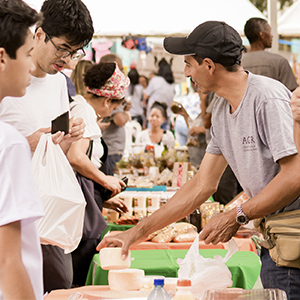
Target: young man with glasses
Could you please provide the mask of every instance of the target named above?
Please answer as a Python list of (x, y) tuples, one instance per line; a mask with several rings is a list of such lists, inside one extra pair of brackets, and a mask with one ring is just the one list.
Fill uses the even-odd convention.
[[(69, 102), (65, 77), (60, 72), (71, 59), (79, 59), (84, 56), (83, 47), (87, 45), (91, 39), (94, 31), (90, 13), (81, 0), (48, 0), (43, 3), (41, 10), (43, 14), (43, 20), (37, 24), (33, 44), (32, 58), (36, 68), (32, 73), (30, 86), (22, 98), (5, 98), (1, 104), (0, 111), (0, 120), (11, 124), (23, 134), (28, 140), (33, 153), (42, 134), (50, 132), (51, 120), (69, 110)], [(49, 245), (42, 245), (44, 264), (44, 287), (45, 291), (61, 288), (71, 288), (73, 274), (71, 254), (65, 254), (60, 247)], [(80, 118), (74, 120), (69, 133), (58, 132), (51, 137), (55, 143), (59, 143), (65, 153), (68, 149), (71, 143), (82, 138), (85, 125)]]

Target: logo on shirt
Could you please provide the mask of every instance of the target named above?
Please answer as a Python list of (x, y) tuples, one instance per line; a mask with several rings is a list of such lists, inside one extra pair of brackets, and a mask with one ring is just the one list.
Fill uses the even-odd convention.
[(254, 137), (252, 136), (245, 136), (247, 137), (243, 137), (242, 142), (244, 152), (245, 151), (252, 151), (257, 149), (257, 148)]

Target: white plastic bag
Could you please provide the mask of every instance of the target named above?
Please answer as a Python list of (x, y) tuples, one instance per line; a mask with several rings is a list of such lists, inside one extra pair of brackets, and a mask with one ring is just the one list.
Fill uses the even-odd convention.
[(224, 258), (217, 255), (213, 258), (206, 258), (202, 257), (199, 253), (199, 236), (197, 236), (194, 241), (192, 245), (188, 251), (184, 259), (177, 258), (177, 262), (180, 267), (178, 273), (178, 279), (190, 279), (192, 283), (192, 292), (196, 297), (201, 298), (206, 290), (215, 289), (227, 288), (232, 286), (232, 276), (230, 271), (225, 264), (229, 259), (238, 249), (236, 242), (232, 239), (229, 242), (227, 255)]
[(82, 235), (85, 208), (86, 202), (72, 168), (69, 163), (65, 155), (59, 145), (53, 144), (51, 136), (52, 135), (48, 134), (41, 137), (32, 159), (32, 165), (36, 182), (38, 187), (40, 196), (43, 206), (46, 215), (38, 221), (38, 228), (39, 234), (42, 244), (47, 244), (59, 246), (60, 248), (64, 249), (65, 253), (69, 253), (76, 249), (81, 239)]

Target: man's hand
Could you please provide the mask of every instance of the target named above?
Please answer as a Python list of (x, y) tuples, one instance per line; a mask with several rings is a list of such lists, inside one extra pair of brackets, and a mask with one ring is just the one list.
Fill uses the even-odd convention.
[(66, 135), (65, 138), (67, 142), (72, 143), (81, 139), (83, 136), (85, 129), (86, 126), (82, 118), (77, 118), (73, 121), (72, 126), (69, 131), (69, 134)]
[(207, 244), (211, 243), (215, 245), (221, 242), (228, 242), (235, 233), (236, 233), (240, 226), (236, 221), (236, 209), (232, 209), (232, 210), (222, 213), (214, 217), (212, 217), (202, 230), (199, 235), (199, 239), (204, 241)]
[(119, 212), (123, 212), (125, 213), (129, 211), (127, 206), (126, 203), (117, 196), (116, 196), (104, 202), (104, 207), (109, 208), (115, 210)]
[(129, 230), (122, 232), (122, 233), (110, 236), (109, 235), (105, 237), (104, 238), (97, 246), (96, 249), (98, 251), (103, 248), (107, 246), (108, 247), (122, 247), (122, 259), (125, 260), (128, 255), (129, 250), (129, 246), (135, 244), (130, 240), (135, 236), (134, 231), (133, 232), (130, 228)]
[(69, 148), (72, 143), (79, 140), (83, 137), (85, 125), (82, 118), (78, 118), (74, 120), (68, 134), (66, 134), (60, 143), (60, 146), (65, 154), (66, 154)]
[(300, 123), (300, 87), (298, 87), (293, 93), (291, 99), (291, 107), (293, 115), (294, 121), (298, 123)]
[(46, 133), (50, 133), (51, 132), (51, 128), (49, 127), (47, 128), (42, 128), (36, 131), (29, 136), (26, 137), (30, 146), (31, 152), (34, 153), (40, 139), (42, 135)]
[(105, 182), (101, 185), (112, 192), (112, 197), (121, 192), (121, 186), (126, 187), (126, 185), (122, 180), (118, 178), (113, 176), (108, 176), (108, 174), (105, 178)]

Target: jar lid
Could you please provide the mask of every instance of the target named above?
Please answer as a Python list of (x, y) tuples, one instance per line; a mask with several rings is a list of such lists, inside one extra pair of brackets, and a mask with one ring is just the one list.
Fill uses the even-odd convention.
[(177, 282), (177, 286), (191, 286), (191, 280), (187, 279), (179, 279)]

